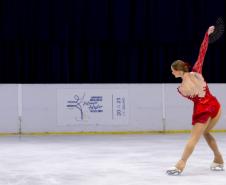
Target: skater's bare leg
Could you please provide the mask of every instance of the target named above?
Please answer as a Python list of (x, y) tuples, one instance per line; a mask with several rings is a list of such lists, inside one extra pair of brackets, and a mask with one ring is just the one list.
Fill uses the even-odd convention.
[(209, 146), (213, 152), (214, 156), (214, 158), (213, 162), (217, 163), (222, 164), (224, 163), (223, 158), (219, 150), (215, 139), (210, 132), (214, 126), (215, 126), (219, 119), (221, 115), (221, 110), (219, 110), (219, 111), (216, 117), (215, 117), (211, 119), (209, 124), (205, 130), (203, 135)]
[(210, 117), (206, 123), (196, 123), (193, 127), (191, 132), (191, 136), (186, 145), (183, 153), (181, 159), (177, 162), (176, 167), (178, 169), (181, 171), (183, 171), (186, 165), (186, 163), (188, 159), (192, 153), (201, 136), (202, 136), (210, 121)]

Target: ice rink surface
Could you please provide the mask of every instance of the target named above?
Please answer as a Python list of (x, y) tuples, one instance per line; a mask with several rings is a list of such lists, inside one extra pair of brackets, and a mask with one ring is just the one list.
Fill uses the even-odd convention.
[[(210, 171), (209, 167), (213, 159), (213, 155), (208, 146), (203, 138), (199, 142), (187, 164), (187, 166), (184, 171), (180, 176), (169, 176), (165, 174), (166, 169), (174, 165), (180, 157), (186, 142), (190, 134), (161, 134), (157, 135), (88, 135), (54, 136), (23, 136), (20, 138), (17, 136), (0, 136), (0, 185), (157, 185), (197, 185), (226, 185), (226, 171)], [(215, 133), (213, 134), (225, 159), (226, 152), (226, 133)]]

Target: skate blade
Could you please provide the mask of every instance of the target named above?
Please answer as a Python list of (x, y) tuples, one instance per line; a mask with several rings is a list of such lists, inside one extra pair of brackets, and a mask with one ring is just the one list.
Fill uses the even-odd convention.
[(223, 164), (213, 163), (212, 164), (210, 168), (211, 171), (224, 171), (224, 165)]
[(212, 167), (210, 168), (212, 172), (213, 171), (224, 171), (224, 168), (220, 166), (216, 166), (218, 167)]

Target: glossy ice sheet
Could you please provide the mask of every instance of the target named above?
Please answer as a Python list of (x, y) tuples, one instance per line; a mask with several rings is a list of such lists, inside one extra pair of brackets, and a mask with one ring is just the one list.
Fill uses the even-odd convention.
[[(192, 185), (196, 184), (203, 185), (225, 185), (226, 181), (226, 172), (215, 172), (208, 170), (213, 157), (211, 152), (203, 138), (201, 139), (188, 163), (186, 168), (181, 176), (167, 176), (165, 172), (167, 168), (172, 166), (179, 159), (189, 134), (177, 134), (175, 135), (88, 135), (66, 136), (28, 136), (20, 138), (16, 136), (10, 137), (0, 137), (0, 185), (150, 185), (154, 184), (163, 185), (167, 184), (178, 185)], [(222, 134), (215, 134), (220, 148), (223, 154), (226, 154), (226, 133)]]

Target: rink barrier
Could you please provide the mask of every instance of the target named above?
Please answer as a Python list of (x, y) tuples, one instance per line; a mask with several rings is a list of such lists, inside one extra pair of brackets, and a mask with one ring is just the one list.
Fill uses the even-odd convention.
[[(174, 134), (189, 133), (192, 131), (190, 130), (167, 130), (165, 131), (102, 131), (104, 132), (98, 131), (92, 131), (80, 132), (82, 131), (76, 132), (31, 132), (13, 133), (0, 133), (0, 136), (11, 136), (15, 135), (16, 136), (20, 135), (29, 136), (38, 136), (55, 135), (127, 135), (144, 134)], [(211, 132), (216, 133), (225, 133), (226, 131), (226, 130), (211, 130)]]

